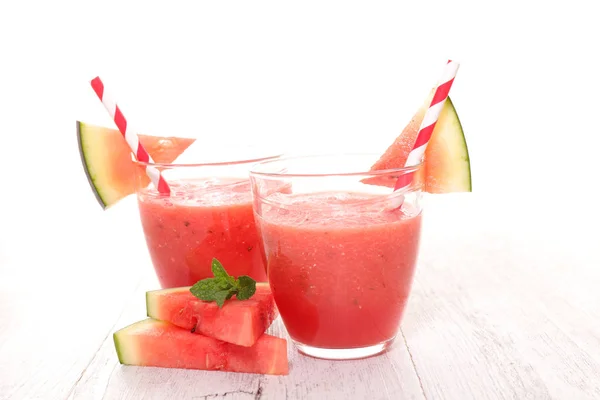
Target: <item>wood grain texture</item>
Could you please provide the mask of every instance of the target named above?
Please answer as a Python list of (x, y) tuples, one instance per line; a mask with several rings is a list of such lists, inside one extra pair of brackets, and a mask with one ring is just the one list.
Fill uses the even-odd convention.
[[(304, 357), (289, 346), (290, 374), (284, 377), (119, 366), (112, 340), (113, 331), (145, 317), (143, 292), (157, 287), (131, 203), (95, 220), (94, 229), (85, 230), (90, 221), (77, 225), (85, 234), (76, 232), (69, 236), (69, 246), (59, 245), (65, 238), (49, 238), (43, 247), (23, 258), (4, 253), (0, 276), (0, 400), (43, 399), (391, 399), (600, 399), (600, 291), (596, 290), (600, 281), (599, 214), (591, 205), (556, 212), (555, 207), (535, 199), (484, 198), (472, 195), (431, 196), (427, 200), (420, 260), (402, 330), (390, 352), (361, 361), (333, 362)], [(36, 279), (30, 279), (32, 261), (63, 260), (48, 269), (35, 270)], [(286, 335), (280, 320), (272, 328), (273, 334)], [(56, 279), (56, 271), (71, 279)], [(98, 243), (103, 243), (107, 251), (98, 251)]]
[(543, 229), (549, 219), (536, 221), (545, 210), (530, 211), (528, 221), (523, 214), (506, 215), (494, 204), (468, 210), (473, 222), (464, 222), (464, 214), (452, 212), (461, 208), (446, 205), (431, 209), (427, 216), (428, 220), (443, 220), (445, 225), (427, 224), (416, 278), (408, 312), (403, 324), (408, 346), (428, 399), (600, 399), (600, 293), (593, 288), (592, 282), (600, 282), (599, 259), (595, 246), (584, 248), (581, 229), (572, 213), (563, 221), (555, 219), (557, 229)]

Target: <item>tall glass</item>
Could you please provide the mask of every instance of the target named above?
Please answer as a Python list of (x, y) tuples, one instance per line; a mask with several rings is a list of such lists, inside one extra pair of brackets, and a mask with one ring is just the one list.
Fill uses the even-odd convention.
[[(418, 253), (421, 225), (422, 174), (419, 166), (408, 168), (369, 172), (369, 167), (377, 159), (377, 155), (340, 155), (279, 158), (257, 164), (250, 173), (256, 222), (261, 237), (268, 278), (278, 309), (289, 334), (299, 350), (307, 355), (330, 359), (344, 359), (361, 358), (380, 353), (390, 345), (396, 336), (409, 294)], [(393, 192), (393, 184), (399, 178), (411, 183), (401, 191)]]
[(192, 285), (201, 279), (212, 277), (211, 260), (216, 257), (233, 276), (248, 275), (257, 281), (266, 281), (266, 270), (260, 253), (259, 239), (253, 216), (248, 170), (258, 162), (276, 158), (276, 155), (262, 158), (195, 164), (151, 164), (159, 169), (171, 188), (171, 195), (167, 197), (160, 194), (149, 181), (145, 173), (146, 163), (136, 162), (136, 190), (140, 216), (147, 245), (156, 274), (162, 287), (167, 288)]

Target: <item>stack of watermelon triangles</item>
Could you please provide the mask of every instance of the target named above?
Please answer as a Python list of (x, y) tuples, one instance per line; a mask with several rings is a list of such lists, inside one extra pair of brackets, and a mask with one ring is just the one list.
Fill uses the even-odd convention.
[(288, 374), (287, 340), (264, 333), (278, 315), (270, 288), (266, 283), (257, 283), (255, 294), (248, 300), (241, 301), (234, 298), (226, 301), (221, 309), (215, 302), (205, 302), (193, 296), (188, 287), (151, 291), (146, 294), (147, 314), (150, 318), (135, 323), (118, 331), (113, 336), (120, 363), (129, 365), (211, 370), (281, 375)]

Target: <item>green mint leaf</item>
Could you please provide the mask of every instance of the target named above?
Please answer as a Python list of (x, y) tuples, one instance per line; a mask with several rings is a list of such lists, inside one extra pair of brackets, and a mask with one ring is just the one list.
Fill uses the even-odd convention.
[(216, 278), (221, 280), (221, 279), (226, 281), (229, 276), (228, 274), (220, 262), (215, 258), (213, 258), (212, 261), (211, 269), (214, 276)]
[(239, 277), (237, 281), (238, 290), (236, 296), (238, 300), (246, 300), (253, 296), (256, 291), (256, 281), (249, 277), (244, 275)]
[(230, 294), (234, 294), (228, 290), (223, 290), (214, 293), (214, 299), (216, 302), (219, 308), (222, 308), (226, 299), (227, 299)]
[(202, 300), (209, 301), (214, 301), (214, 294), (218, 291), (223, 290), (219, 281), (214, 278), (208, 278), (199, 281), (190, 288), (190, 292), (196, 297)]
[(229, 286), (235, 287), (235, 278), (234, 278), (228, 274), (220, 262), (215, 258), (213, 258), (211, 267), (214, 277), (222, 281), (225, 289), (225, 282), (229, 283)]
[(248, 276), (241, 276), (237, 279), (227, 273), (225, 269), (219, 261), (213, 258), (211, 268), (214, 278), (207, 278), (199, 281), (190, 288), (190, 292), (196, 297), (204, 301), (215, 301), (219, 308), (223, 307), (225, 301), (231, 299), (235, 294), (238, 300), (247, 300), (256, 292), (256, 282)]

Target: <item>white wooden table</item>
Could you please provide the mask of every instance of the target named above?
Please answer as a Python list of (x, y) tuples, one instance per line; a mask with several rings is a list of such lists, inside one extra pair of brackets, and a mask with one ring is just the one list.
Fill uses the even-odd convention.
[[(90, 209), (81, 214), (68, 214), (68, 205), (54, 215), (47, 215), (37, 230), (3, 226), (0, 253), (0, 400), (43, 399), (477, 399), (600, 399), (600, 252), (598, 248), (600, 219), (592, 198), (588, 204), (568, 198), (553, 198), (554, 204), (534, 199), (512, 199), (507, 196), (481, 196), (474, 193), (428, 198), (420, 260), (409, 306), (395, 345), (388, 353), (366, 360), (342, 362), (323, 361), (301, 356), (290, 346), (290, 374), (284, 377), (120, 366), (113, 348), (112, 332), (145, 316), (143, 292), (157, 287), (146, 251), (132, 198), (104, 213), (88, 198)], [(278, 334), (286, 334), (278, 322), (272, 329)]]

